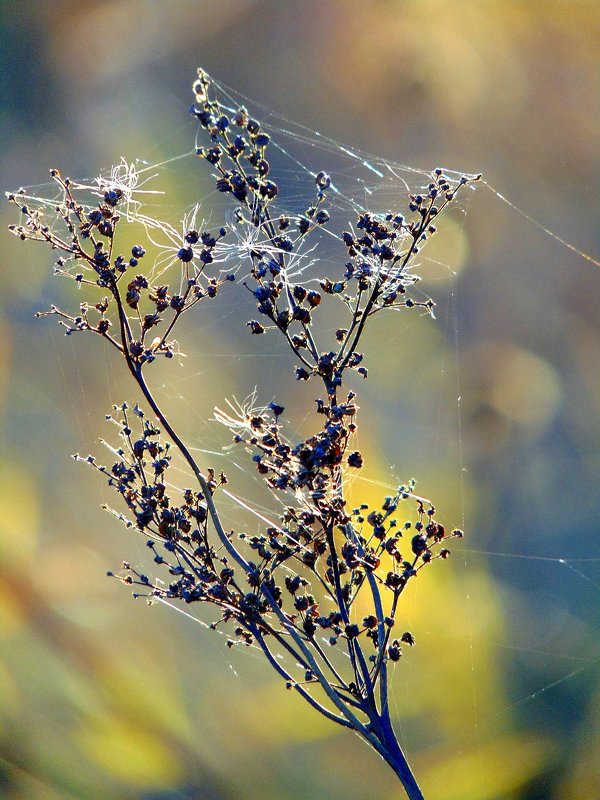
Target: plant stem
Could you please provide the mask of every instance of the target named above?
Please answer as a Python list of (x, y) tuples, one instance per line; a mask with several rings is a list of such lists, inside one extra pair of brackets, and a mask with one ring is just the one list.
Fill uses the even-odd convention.
[(384, 747), (379, 752), (401, 781), (409, 800), (424, 800), (424, 796), (420, 789), (404, 754), (398, 742), (390, 720), (389, 714), (386, 712), (381, 715), (378, 720), (378, 737)]

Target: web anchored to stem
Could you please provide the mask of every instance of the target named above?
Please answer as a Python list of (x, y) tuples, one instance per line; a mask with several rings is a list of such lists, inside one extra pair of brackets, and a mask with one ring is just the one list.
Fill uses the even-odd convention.
[[(109, 467), (76, 455), (104, 476), (121, 497), (122, 509), (112, 511), (126, 526), (142, 532), (156, 564), (168, 572), (169, 583), (152, 579), (126, 563), (118, 577), (143, 597), (171, 602), (204, 603), (218, 612), (212, 627), (228, 630), (227, 645), (256, 645), (286, 684), (329, 720), (359, 733), (395, 771), (411, 799), (423, 797), (392, 727), (388, 699), (388, 664), (399, 660), (403, 646), (415, 644), (410, 631), (396, 632), (397, 611), (405, 588), (429, 563), (448, 558), (447, 538), (463, 536), (460, 530), (445, 531), (429, 501), (416, 495), (411, 480), (372, 509), (364, 503), (350, 509), (345, 493), (345, 475), (361, 470), (364, 458), (355, 445), (358, 408), (355, 391), (345, 388), (351, 374), (367, 378), (366, 358), (360, 350), (365, 329), (374, 316), (386, 311), (432, 313), (433, 302), (415, 291), (417, 255), (436, 232), (439, 217), (478, 176), (453, 176), (435, 168), (420, 192), (410, 193), (404, 210), (372, 211), (354, 208), (355, 218), (345, 230), (336, 230), (328, 198), (336, 193), (335, 181), (323, 170), (312, 173), (314, 197), (307, 208), (290, 210), (271, 174), (269, 135), (244, 107), (228, 108), (207, 75), (199, 69), (191, 111), (206, 142), (196, 154), (210, 168), (218, 191), (231, 200), (236, 213), (215, 230), (196, 224), (197, 206), (179, 230), (143, 212), (138, 174), (124, 162), (95, 184), (79, 184), (52, 171), (58, 194), (49, 224), (47, 205), (23, 192), (8, 196), (24, 219), (11, 230), (23, 240), (41, 240), (60, 252), (55, 273), (73, 279), (87, 296), (74, 312), (54, 306), (39, 315), (55, 316), (69, 335), (90, 331), (106, 341), (123, 359), (151, 414), (123, 403), (107, 418), (119, 428), (120, 441)], [(297, 380), (320, 385), (311, 435), (297, 442), (289, 437), (281, 420), (283, 406), (229, 405), (228, 410), (216, 409), (214, 418), (227, 427), (273, 494), (285, 500), (277, 522), (262, 515), (257, 532), (227, 530), (221, 512), (221, 496), (232, 498), (225, 475), (199, 463), (156, 400), (146, 376), (181, 350), (173, 332), (184, 314), (200, 304), (214, 301), (235, 280), (241, 280), (258, 315), (246, 323), (251, 336), (281, 336), (291, 355)], [(168, 475), (174, 457), (185, 462), (196, 480), (192, 488), (173, 489)], [(145, 240), (124, 254), (120, 248), (120, 232), (130, 224), (143, 225)], [(305, 281), (307, 265), (323, 270), (331, 245), (338, 249), (333, 273)], [(414, 508), (414, 520), (398, 525), (398, 516), (408, 503)]]

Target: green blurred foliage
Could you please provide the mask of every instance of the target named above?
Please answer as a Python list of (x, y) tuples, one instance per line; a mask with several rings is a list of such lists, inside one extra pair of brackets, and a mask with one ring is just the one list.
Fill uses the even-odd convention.
[[(598, 484), (600, 477), (600, 276), (598, 268), (568, 252), (483, 187), (470, 199), (466, 215), (446, 216), (429, 256), (454, 270), (430, 262), (425, 272), (438, 305), (438, 319), (378, 320), (371, 333), (370, 380), (361, 387), (361, 441), (371, 477), (352, 486), (356, 501), (376, 502), (393, 482), (414, 476), (450, 526), (464, 524), (469, 535), (443, 568), (429, 570), (403, 599), (406, 624), (418, 641), (395, 668), (392, 697), (404, 743), (428, 798), (439, 800), (570, 800), (600, 796), (598, 713)], [(518, 206), (585, 251), (597, 255), (600, 13), (597, 2), (398, 0), (286, 3), (236, 1), (4, 2), (0, 9), (5, 48), (0, 119), (3, 188), (44, 183), (50, 166), (75, 176), (93, 175), (122, 156), (158, 162), (189, 151), (195, 131), (185, 115), (194, 68), (199, 64), (244, 95), (333, 138), (411, 165), (476, 170)], [(96, 341), (67, 341), (50, 322), (32, 320), (34, 311), (67, 296), (73, 287), (51, 280), (47, 251), (3, 238), (0, 391), (2, 426), (0, 504), (0, 796), (9, 800), (163, 800), (402, 797), (393, 776), (356, 738), (334, 729), (285, 689), (254, 652), (228, 652), (222, 638), (168, 609), (144, 606), (103, 575), (123, 558), (144, 564), (144, 545), (97, 510), (109, 492), (68, 458), (69, 452), (97, 451), (103, 416), (113, 402), (133, 397), (124, 371)], [(258, 384), (268, 402), (282, 352), (252, 358), (236, 303), (225, 303), (193, 324), (189, 360), (164, 374), (161, 394), (190, 440), (218, 452), (225, 442), (207, 421), (213, 405), (232, 393), (242, 397)], [(204, 175), (187, 160), (160, 175), (176, 210), (210, 192)], [(282, 389), (289, 416), (313, 399), (289, 383)], [(233, 469), (229, 478), (248, 491), (242, 473)], [(1, 224), (13, 222), (12, 210), (4, 207)]]

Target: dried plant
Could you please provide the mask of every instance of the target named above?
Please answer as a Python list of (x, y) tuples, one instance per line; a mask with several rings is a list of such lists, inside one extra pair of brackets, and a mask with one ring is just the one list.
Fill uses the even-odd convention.
[[(126, 563), (118, 577), (142, 596), (189, 604), (199, 602), (215, 607), (213, 627), (228, 630), (227, 644), (255, 645), (286, 684), (329, 720), (358, 733), (392, 767), (411, 799), (423, 797), (394, 733), (388, 704), (389, 662), (399, 661), (403, 645), (414, 645), (412, 633), (395, 630), (399, 606), (405, 587), (431, 562), (448, 557), (447, 538), (463, 536), (460, 530), (447, 531), (436, 519), (434, 505), (414, 493), (414, 482), (407, 483), (373, 509), (364, 504), (350, 509), (345, 494), (346, 476), (363, 468), (363, 457), (353, 444), (358, 410), (355, 392), (345, 388), (349, 370), (366, 379), (365, 359), (359, 348), (367, 323), (380, 311), (420, 309), (430, 313), (433, 301), (413, 298), (415, 256), (436, 230), (437, 218), (465, 186), (480, 176), (451, 178), (436, 168), (423, 195), (410, 195), (405, 210), (380, 213), (360, 212), (345, 232), (333, 231), (327, 204), (333, 181), (323, 170), (314, 175), (314, 202), (302, 214), (285, 212), (268, 160), (270, 137), (245, 108), (227, 109), (207, 74), (199, 69), (192, 111), (207, 142), (196, 153), (212, 169), (218, 191), (231, 196), (235, 217), (215, 231), (196, 226), (196, 208), (180, 231), (141, 212), (139, 174), (124, 161), (90, 187), (50, 171), (59, 191), (49, 224), (47, 206), (22, 192), (8, 195), (23, 217), (11, 230), (23, 240), (43, 241), (60, 253), (54, 272), (74, 280), (85, 299), (74, 312), (53, 306), (39, 316), (55, 316), (68, 334), (91, 332), (106, 340), (123, 359), (149, 410), (121, 405), (107, 418), (119, 427), (120, 445), (112, 450), (113, 463), (104, 467), (93, 457), (74, 457), (91, 465), (120, 496), (121, 508), (111, 512), (146, 538), (159, 574), (168, 573), (168, 582), (144, 575)], [(257, 470), (284, 510), (271, 521), (257, 511), (255, 532), (227, 530), (220, 514), (220, 496), (231, 498), (225, 475), (199, 463), (157, 402), (145, 376), (180, 350), (173, 334), (182, 316), (200, 304), (213, 301), (241, 274), (259, 315), (247, 323), (250, 335), (278, 335), (287, 341), (297, 380), (320, 384), (312, 435), (298, 442), (291, 440), (282, 421), (283, 407), (273, 402), (261, 408), (253, 401), (215, 410), (215, 417), (250, 455), (248, 469)], [(326, 233), (339, 249), (340, 270), (315, 282), (303, 280), (303, 262), (317, 264)], [(195, 479), (195, 486), (177, 491), (167, 476), (174, 453), (185, 460)], [(147, 240), (123, 254), (117, 245), (120, 229), (142, 222)], [(313, 322), (325, 307), (332, 336), (328, 343)], [(412, 522), (396, 523), (399, 515), (407, 504), (414, 504)], [(143, 265), (151, 260), (153, 269), (144, 275)], [(95, 194), (93, 204), (80, 199)]]

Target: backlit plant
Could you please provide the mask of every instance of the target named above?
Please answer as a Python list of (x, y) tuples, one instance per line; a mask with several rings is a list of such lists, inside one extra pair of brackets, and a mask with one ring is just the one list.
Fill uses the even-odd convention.
[[(205, 72), (199, 69), (192, 108), (205, 142), (196, 154), (213, 175), (217, 191), (229, 196), (236, 213), (219, 227), (197, 225), (195, 211), (188, 216), (181, 231), (142, 213), (137, 172), (124, 161), (90, 187), (50, 172), (59, 192), (48, 222), (49, 208), (23, 192), (9, 195), (22, 217), (11, 229), (20, 239), (44, 242), (60, 254), (54, 271), (75, 281), (83, 299), (74, 311), (53, 306), (39, 316), (55, 316), (68, 334), (91, 332), (105, 340), (125, 362), (146, 407), (119, 405), (108, 418), (118, 429), (120, 440), (106, 466), (91, 457), (74, 457), (91, 465), (120, 496), (115, 516), (145, 537), (156, 567), (156, 579), (125, 564), (117, 576), (139, 596), (181, 604), (203, 603), (214, 608), (213, 627), (227, 630), (227, 645), (257, 646), (284, 682), (330, 721), (359, 733), (396, 772), (410, 798), (423, 797), (393, 730), (388, 702), (389, 664), (400, 659), (403, 646), (415, 644), (411, 632), (396, 628), (404, 588), (431, 562), (449, 557), (446, 540), (463, 535), (438, 523), (432, 503), (414, 494), (414, 481), (408, 482), (374, 508), (348, 505), (345, 477), (362, 469), (363, 457), (355, 444), (358, 410), (355, 378), (367, 378), (366, 357), (360, 349), (366, 325), (377, 314), (391, 310), (431, 312), (433, 303), (412, 291), (418, 278), (412, 270), (418, 252), (435, 233), (439, 215), (476, 176), (450, 179), (441, 168), (434, 170), (421, 194), (410, 194), (404, 208), (379, 213), (360, 211), (344, 230), (334, 229), (327, 198), (335, 185), (324, 170), (314, 174), (314, 201), (300, 213), (289, 211), (269, 164), (270, 136), (245, 108), (228, 109)], [(231, 497), (225, 475), (198, 461), (159, 406), (147, 378), (181, 350), (174, 334), (181, 317), (203, 303), (217, 302), (232, 281), (243, 281), (256, 316), (247, 322), (248, 336), (283, 336), (297, 380), (315, 382), (319, 396), (312, 410), (312, 434), (297, 442), (283, 421), (284, 407), (275, 402), (250, 401), (215, 409), (215, 419), (231, 431), (235, 443), (248, 452), (248, 470), (256, 470), (278, 500), (272, 520), (257, 511), (254, 530), (229, 530), (223, 522), (219, 499)], [(307, 279), (304, 263), (323, 270), (319, 250), (335, 241), (339, 262), (332, 274)], [(185, 460), (194, 477), (194, 485), (175, 490), (169, 472), (174, 454)], [(119, 245), (121, 229), (143, 223), (146, 239), (123, 252)], [(328, 326), (314, 324), (325, 313)]]

